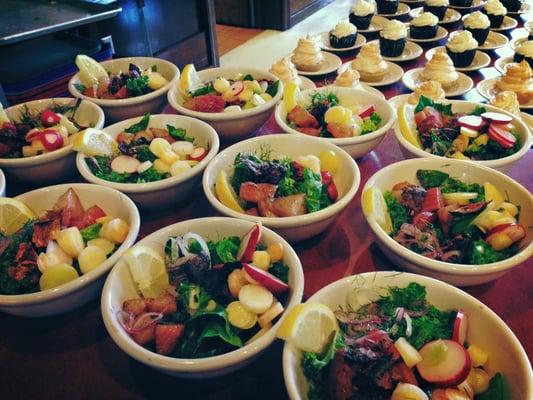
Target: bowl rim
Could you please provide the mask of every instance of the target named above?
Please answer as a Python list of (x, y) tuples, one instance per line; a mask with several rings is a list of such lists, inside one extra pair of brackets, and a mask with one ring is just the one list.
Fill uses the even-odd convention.
[[(360, 186), (361, 177), (358, 165), (348, 153), (341, 148), (330, 143), (326, 145), (320, 139), (303, 135), (298, 137), (282, 133), (278, 134), (271, 134), (255, 137), (238, 142), (228, 147), (218, 154), (207, 167), (203, 177), (202, 183), (205, 195), (212, 206), (225, 215), (235, 218), (248, 220), (254, 222), (260, 222), (271, 228), (283, 228), (300, 226), (304, 226), (319, 222), (332, 217), (338, 214), (353, 200)], [(221, 203), (218, 199), (211, 191), (211, 187), (209, 181), (209, 176), (214, 175), (219, 171), (214, 171), (217, 159), (222, 157), (231, 152), (237, 147), (243, 146), (254, 143), (256, 148), (264, 141), (273, 141), (277, 139), (289, 140), (293, 140), (298, 141), (308, 141), (317, 143), (323, 146), (323, 151), (328, 150), (333, 150), (343, 158), (351, 166), (354, 177), (349, 190), (338, 200), (327, 207), (318, 211), (302, 215), (290, 217), (262, 217), (249, 215), (235, 211)]]
[[(45, 164), (66, 156), (73, 153), (72, 143), (62, 147), (62, 148), (49, 152), (29, 157), (7, 158), (0, 158), (0, 166), (7, 168), (12, 168), (35, 167), (36, 165)], [(63, 104), (76, 101), (76, 97), (59, 97), (53, 98), (39, 99), (17, 104), (7, 108), (5, 111), (9, 113), (25, 106), (31, 107), (32, 105), (44, 103), (47, 104), (55, 101)], [(96, 104), (86, 99), (82, 99), (82, 102), (92, 108), (92, 112), (97, 117), (97, 121), (94, 127), (98, 129), (104, 128), (105, 120), (105, 115), (102, 109)]]
[(117, 58), (101, 61), (98, 62), (104, 67), (115, 62), (135, 62), (136, 60), (153, 62), (156, 65), (167, 65), (173, 73), (173, 76), (166, 85), (152, 92), (139, 96), (123, 99), (99, 99), (86, 96), (79, 92), (74, 85), (79, 82), (79, 72), (72, 76), (68, 83), (68, 89), (72, 96), (90, 101), (102, 106), (112, 108), (136, 105), (144, 102), (164, 95), (179, 78), (180, 74), (179, 68), (173, 63), (165, 59), (154, 57), (127, 57)]
[[(533, 145), (533, 141), (531, 133), (527, 125), (518, 117), (504, 110), (488, 104), (461, 100), (450, 100), (446, 99), (445, 103), (453, 105), (455, 104), (476, 106), (480, 106), (492, 111), (501, 113), (509, 116), (513, 118), (513, 123), (519, 125), (523, 134), (520, 135), (523, 143), (521, 147), (516, 153), (502, 158), (490, 160), (467, 160), (468, 162), (483, 166), (494, 168), (500, 168), (511, 164), (524, 156), (528, 152), (529, 148)], [(401, 146), (414, 155), (419, 158), (436, 158), (444, 160), (453, 160), (453, 159), (433, 154), (417, 147), (407, 141), (397, 125), (394, 130), (395, 137)]]
[(101, 196), (119, 196), (122, 202), (127, 206), (131, 221), (129, 221), (130, 228), (127, 236), (124, 241), (110, 257), (96, 268), (88, 272), (69, 282), (54, 288), (29, 294), (11, 295), (0, 294), (0, 305), (3, 307), (12, 307), (14, 308), (42, 303), (50, 302), (69, 295), (76, 291), (80, 290), (104, 275), (109, 271), (123, 253), (134, 244), (140, 229), (140, 215), (138, 209), (131, 199), (122, 193), (111, 188), (87, 183), (68, 183), (66, 184), (52, 185), (26, 192), (15, 197), (15, 199), (23, 200), (26, 195), (53, 190), (55, 192), (63, 192), (70, 188), (76, 190), (80, 188), (93, 188), (98, 191), (101, 191)]
[(219, 72), (221, 75), (231, 73), (228, 71), (235, 71), (241, 73), (246, 73), (255, 74), (266, 77), (273, 81), (279, 81), (279, 86), (276, 95), (270, 100), (259, 106), (249, 109), (233, 113), (213, 113), (201, 112), (190, 110), (181, 105), (177, 98), (180, 94), (178, 85), (176, 84), (171, 87), (167, 95), (168, 102), (172, 108), (181, 114), (186, 115), (207, 121), (233, 121), (242, 119), (257, 115), (269, 110), (277, 104), (281, 100), (283, 93), (283, 81), (269, 71), (250, 67), (215, 67), (198, 71), (198, 74), (202, 79), (205, 74)]
[[(462, 276), (478, 276), (494, 274), (500, 272), (504, 272), (524, 262), (533, 255), (533, 241), (523, 248), (516, 254), (506, 259), (493, 263), (480, 265), (460, 264), (456, 264), (428, 258), (404, 247), (398, 243), (385, 232), (372, 216), (364, 214), (365, 219), (373, 232), (378, 238), (382, 242), (394, 253), (400, 257), (422, 268), (444, 274), (450, 274)], [(425, 166), (435, 168), (443, 163), (448, 164), (455, 164), (462, 167), (462, 169), (474, 168), (482, 171), (488, 175), (495, 175), (505, 180), (508, 184), (513, 186), (524, 194), (526, 198), (529, 197), (529, 201), (533, 204), (533, 196), (522, 185), (506, 175), (498, 171), (482, 165), (472, 165), (470, 161), (460, 160), (446, 159), (446, 161), (435, 158), (430, 158), (418, 159), (413, 159), (403, 160), (386, 166), (371, 176), (369, 178), (363, 188), (362, 193), (371, 187), (377, 179), (388, 174), (391, 169), (396, 168), (410, 169), (415, 167), (422, 170)]]
[[(295, 278), (292, 288), (292, 294), (289, 298), (284, 312), (278, 321), (262, 336), (252, 342), (230, 352), (215, 356), (194, 359), (188, 358), (179, 358), (161, 355), (149, 350), (134, 342), (123, 330), (112, 313), (110, 304), (111, 298), (111, 286), (113, 281), (118, 279), (118, 260), (108, 276), (104, 285), (101, 298), (101, 311), (105, 326), (112, 339), (125, 353), (139, 361), (152, 367), (169, 371), (187, 373), (201, 373), (229, 367), (251, 358), (265, 349), (276, 339), (275, 335), (278, 327), (291, 308), (300, 303), (303, 295), (304, 280), (303, 269), (301, 262), (297, 254), (290, 244), (278, 234), (267, 227), (263, 227), (265, 233), (275, 241), (283, 243), (285, 249), (296, 262), (289, 268), (294, 268)], [(226, 217), (204, 217), (178, 222), (164, 227), (148, 235), (135, 245), (143, 245), (147, 243), (154, 242), (157, 237), (164, 235), (169, 235), (171, 231), (177, 231), (189, 224), (226, 224), (230, 226), (253, 227), (253, 222)], [(124, 262), (120, 268), (124, 268)]]
[[(302, 95), (312, 92), (320, 91), (333, 90), (348, 92), (352, 92), (358, 95), (365, 96), (371, 95), (370, 99), (373, 99), (383, 103), (386, 108), (388, 108), (391, 114), (391, 118), (380, 128), (373, 132), (363, 135), (355, 136), (347, 138), (334, 138), (318, 137), (317, 139), (329, 142), (338, 146), (354, 145), (368, 142), (379, 138), (385, 135), (393, 126), (396, 120), (396, 112), (386, 99), (382, 98), (376, 94), (357, 88), (339, 87), (332, 85), (329, 85), (318, 88), (308, 89), (301, 91)], [(309, 136), (290, 127), (282, 116), (282, 114), (286, 114), (285, 104), (283, 102), (279, 102), (276, 107), (275, 114), (275, 119), (278, 124), (285, 132), (302, 136)]]
[(0, 167), (0, 197), (5, 192), (6, 188), (6, 180), (5, 175), (2, 169)]
[[(143, 193), (161, 190), (178, 185), (196, 176), (203, 171), (218, 152), (220, 143), (217, 133), (213, 127), (203, 121), (187, 116), (172, 114), (155, 114), (150, 116), (151, 120), (168, 119), (176, 121), (175, 123), (186, 120), (192, 123), (199, 124), (204, 128), (210, 142), (210, 148), (206, 156), (199, 163), (183, 174), (166, 178), (158, 181), (142, 183), (120, 183), (108, 181), (97, 177), (91, 172), (86, 162), (84, 153), (78, 152), (76, 156), (76, 163), (78, 170), (84, 179), (92, 183), (112, 188), (127, 193)], [(125, 123), (133, 123), (138, 122), (139, 116), (117, 122), (104, 128), (104, 131)]]
[[(376, 279), (376, 277), (387, 277), (387, 273), (393, 279), (399, 275), (403, 275), (408, 280), (422, 284), (427, 288), (429, 283), (432, 286), (444, 286), (447, 290), (456, 292), (473, 305), (485, 309), (489, 316), (498, 324), (513, 343), (516, 351), (520, 356), (522, 363), (528, 367), (530, 379), (529, 382), (529, 392), (533, 392), (533, 370), (523, 347), (514, 333), (504, 321), (488, 306), (470, 294), (452, 285), (430, 277), (422, 275), (399, 271), (376, 271), (372, 272), (366, 272), (341, 278), (323, 287), (307, 299), (306, 303), (317, 302), (317, 299), (332, 291), (340, 290), (353, 282), (353, 280), (358, 278), (365, 279)], [(301, 398), (296, 382), (292, 380), (288, 372), (292, 370), (289, 363), (290, 357), (297, 349), (285, 341), (283, 348), (282, 357), (283, 374), (285, 385), (290, 399), (294, 399)]]

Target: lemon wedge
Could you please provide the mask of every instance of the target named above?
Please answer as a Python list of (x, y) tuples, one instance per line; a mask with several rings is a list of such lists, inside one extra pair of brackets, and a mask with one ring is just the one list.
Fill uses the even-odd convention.
[(25, 204), (18, 200), (6, 197), (2, 197), (0, 200), (0, 231), (5, 235), (11, 235), (21, 228), (31, 219), (35, 218), (34, 214)]
[(78, 77), (80, 81), (83, 85), (87, 87), (97, 85), (100, 79), (108, 77), (108, 74), (101, 64), (92, 58), (85, 55), (76, 55), (75, 63), (79, 70)]
[(221, 170), (218, 175), (215, 184), (215, 191), (217, 196), (221, 203), (235, 211), (242, 213), (244, 213), (243, 209), (238, 202), (237, 197), (234, 191), (229, 182), (227, 174), (225, 170)]
[(398, 106), (398, 123), (400, 131), (407, 141), (417, 147), (422, 149), (422, 145), (417, 131), (416, 126), (414, 119), (414, 113), (412, 108), (413, 107), (405, 103)]
[(150, 247), (142, 245), (137, 245), (128, 250), (123, 257), (128, 266), (133, 279), (142, 295), (145, 297), (156, 298), (162, 295), (169, 285), (169, 280), (165, 265), (164, 258), (159, 252)]
[(0, 103), (0, 126), (1, 126), (5, 123), (10, 121), (9, 117), (8, 117), (6, 112), (3, 107), (2, 103)]
[(361, 203), (362, 201), (362, 207), (364, 214), (368, 217), (372, 216), (388, 235), (393, 230), (392, 223), (384, 197), (380, 190), (374, 187), (370, 187), (363, 193)]
[(337, 320), (332, 310), (328, 307), (322, 304), (314, 303), (297, 304), (293, 309), (291, 309), (283, 321), (277, 333), (278, 337), (287, 341), (302, 351), (307, 351), (317, 353), (322, 353), (329, 344), (339, 328)]
[(501, 203), (505, 201), (505, 197), (504, 196), (496, 186), (489, 182), (487, 182), (483, 184), (485, 197), (485, 201), (489, 202), (493, 201), (495, 203)]
[(187, 64), (184, 68), (180, 76), (178, 83), (178, 87), (182, 95), (189, 96), (191, 92), (195, 91), (198, 87), (202, 86), (202, 81), (199, 76), (193, 64)]
[(283, 99), (287, 113), (297, 106), (300, 98), (300, 89), (297, 83), (293, 82), (288, 82), (284, 88), (284, 94)]
[(87, 128), (87, 129), (79, 133), (75, 138), (73, 142), (73, 150), (84, 153), (90, 156), (106, 156), (111, 155), (117, 151), (118, 147), (118, 143), (108, 134), (104, 131), (94, 128)]

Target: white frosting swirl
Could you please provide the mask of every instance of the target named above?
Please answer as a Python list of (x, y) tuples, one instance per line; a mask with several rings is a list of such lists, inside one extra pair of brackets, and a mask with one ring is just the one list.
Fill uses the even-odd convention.
[(478, 48), (478, 43), (472, 36), (471, 32), (467, 31), (456, 31), (451, 34), (447, 43), (446, 47), (453, 52), (459, 53)]
[(270, 72), (278, 77), (284, 84), (292, 81), (296, 83), (301, 86), (302, 81), (298, 74), (295, 65), (291, 61), (289, 57), (286, 57), (279, 60), (272, 65), (270, 69)]
[(383, 71), (387, 69), (388, 67), (385, 61), (382, 57), (380, 53), (378, 42), (374, 41), (363, 46), (360, 52), (352, 63), (351, 66), (357, 70), (357, 71), (369, 73), (375, 73)]
[(314, 38), (309, 35), (299, 39), (298, 44), (295, 50), (291, 59), (292, 62), (297, 65), (306, 65), (315, 66), (321, 63), (324, 59), (323, 55), (318, 44)]
[(478, 29), (487, 29), (490, 25), (490, 21), (486, 15), (479, 11), (476, 11), (467, 15), (464, 19), (464, 24), (465, 28)]
[(334, 83), (334, 86), (347, 87), (354, 87), (359, 84), (360, 74), (349, 66), (339, 75), (338, 75)]
[(525, 41), (519, 44), (516, 48), (516, 53), (517, 53), (524, 56), (524, 57), (528, 57), (533, 58), (533, 40), (528, 40), (530, 41)]
[(515, 115), (520, 116), (520, 107), (518, 99), (516, 93), (512, 91), (503, 91), (499, 93), (494, 97), (490, 100), (490, 104), (509, 112)]
[(389, 20), (384, 27), (380, 32), (380, 36), (386, 39), (393, 40), (398, 40), (407, 37), (407, 29), (405, 25), (401, 22), (397, 20)]
[(410, 23), (412, 25), (417, 27), (426, 26), (433, 26), (437, 25), (439, 21), (437, 17), (433, 14), (429, 12), (423, 12), (423, 13), (414, 18)]
[(332, 34), (338, 38), (340, 38), (348, 36), (357, 33), (357, 29), (356, 26), (347, 21), (340, 21), (331, 32)]
[(359, 0), (354, 4), (352, 5), (351, 10), (352, 13), (357, 16), (366, 16), (372, 14), (374, 14), (376, 10), (376, 3), (364, 0)]
[(448, 55), (443, 50), (435, 52), (422, 71), (420, 76), (424, 80), (435, 80), (442, 84), (444, 88), (450, 85), (457, 80), (459, 76), (455, 69), (452, 61)]
[(426, 0), (425, 3), (426, 5), (436, 7), (446, 6), (446, 8), (449, 4), (449, 0)]
[(505, 15), (507, 12), (507, 10), (499, 0), (488, 0), (486, 6), (485, 4), (484, 9), (488, 14), (497, 15)]
[(420, 96), (423, 96), (431, 99), (435, 101), (440, 101), (445, 99), (445, 92), (439, 82), (431, 80), (422, 82), (416, 86), (414, 92), (409, 95), (408, 100), (409, 103), (415, 105), (418, 103)]

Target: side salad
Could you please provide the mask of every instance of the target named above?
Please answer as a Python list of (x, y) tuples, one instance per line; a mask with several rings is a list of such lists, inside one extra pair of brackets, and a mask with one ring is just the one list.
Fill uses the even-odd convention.
[(193, 64), (189, 64), (184, 69), (179, 81), (179, 88), (185, 100), (183, 106), (188, 109), (199, 112), (215, 113), (219, 113), (223, 112), (227, 113), (238, 112), (260, 106), (273, 99), (280, 88), (280, 80), (273, 81), (265, 78), (254, 77), (250, 74), (239, 73), (231, 78), (219, 77), (211, 81), (203, 82), (198, 75)]
[(382, 117), (377, 113), (374, 103), (363, 106), (358, 104), (343, 104), (337, 94), (333, 91), (318, 90), (310, 95), (308, 100), (302, 100), (299, 87), (294, 83), (288, 83), (284, 93), (284, 102), (287, 113), (286, 123), (292, 128), (302, 133), (312, 136), (332, 138), (345, 138), (363, 135), (377, 131), (381, 127)]
[[(304, 304), (290, 312), (280, 328), (278, 335), (302, 350), (301, 368), (308, 382), (307, 398), (314, 400), (324, 399), (405, 400), (468, 400), (509, 399), (503, 376), (498, 372), (491, 377), (486, 367), (490, 354), (474, 343), (466, 343), (467, 334), (470, 328), (468, 314), (462, 310), (442, 310), (427, 302), (425, 286), (413, 282), (405, 287), (387, 287), (387, 294), (378, 297), (377, 301), (369, 302), (356, 309), (350, 307), (340, 308), (334, 311), (321, 304), (313, 303)], [(312, 310), (322, 315), (322, 337), (326, 339), (320, 347), (313, 350), (308, 349), (309, 343), (304, 337), (310, 332), (300, 331), (298, 337), (289, 335), (292, 313), (306, 313), (299, 323), (308, 318), (308, 329), (320, 327), (312, 322)], [(331, 321), (326, 332), (324, 319)]]
[(71, 188), (59, 197), (53, 208), (38, 218), (24, 203), (14, 199), (0, 197), (0, 293), (10, 295), (26, 294), (54, 288), (77, 278), (96, 268), (106, 260), (126, 238), (130, 228), (125, 220), (108, 215), (97, 205), (84, 209), (76, 192)]
[(217, 240), (210, 240), (192, 232), (181, 236), (168, 238), (163, 252), (144, 246), (135, 246), (123, 256), (140, 293), (140, 297), (126, 300), (117, 316), (124, 329), (136, 343), (160, 354), (180, 358), (195, 358), (208, 357), (229, 352), (252, 342), (271, 329), (273, 323), (284, 311), (284, 302), (289, 289), (288, 282), (288, 267), (283, 263), (284, 249), (282, 243), (274, 243), (266, 247), (260, 244), (262, 227), (258, 223), (243, 237), (232, 236)]
[(491, 160), (507, 157), (517, 152), (522, 147), (521, 138), (512, 122), (512, 118), (505, 114), (494, 112), (488, 112), (483, 106), (478, 106), (468, 113), (453, 113), (451, 104), (442, 104), (422, 96), (414, 109), (414, 122), (410, 116), (413, 112), (409, 105), (404, 104), (400, 106), (398, 114), (400, 129), (408, 141), (430, 153), (435, 155), (459, 159), (484, 160)]
[(334, 179), (339, 163), (337, 155), (332, 151), (325, 151), (318, 157), (312, 154), (295, 158), (283, 156), (275, 158), (272, 154), (272, 150), (268, 147), (262, 147), (259, 153), (241, 154), (236, 155), (232, 169), (234, 174), (229, 177), (225, 170), (220, 171), (215, 183), (215, 193), (221, 203), (238, 212), (265, 217), (290, 217), (315, 212), (327, 207), (338, 199), (339, 195)]
[(447, 173), (436, 170), (418, 170), (416, 174), (420, 184), (405, 182), (398, 183), (383, 195), (389, 217), (384, 225), (384, 229), (401, 245), (426, 257), (447, 262), (476, 265), (492, 263), (506, 259), (518, 253), (520, 242), (526, 235), (526, 228), (518, 223), (521, 208), (514, 204), (492, 183), (486, 182), (482, 185), (475, 183), (467, 183), (452, 177)]

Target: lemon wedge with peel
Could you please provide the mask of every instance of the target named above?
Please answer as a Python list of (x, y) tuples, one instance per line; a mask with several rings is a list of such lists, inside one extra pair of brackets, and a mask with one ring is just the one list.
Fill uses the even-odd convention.
[(215, 192), (217, 196), (221, 203), (235, 211), (242, 213), (244, 213), (243, 209), (239, 203), (236, 195), (234, 191), (229, 182), (227, 174), (225, 170), (221, 170), (219, 173), (215, 182)]
[(162, 295), (169, 285), (169, 278), (166, 270), (164, 258), (159, 252), (150, 247), (142, 245), (137, 245), (128, 250), (123, 257), (129, 268), (131, 275), (139, 290), (145, 298), (156, 298)]
[(398, 106), (398, 124), (400, 131), (406, 140), (418, 148), (422, 149), (422, 145), (418, 134), (414, 118), (414, 113), (412, 108), (413, 107), (405, 103)]
[(11, 122), (4, 108), (3, 107), (2, 103), (0, 103), (0, 126), (7, 122)]
[(294, 108), (298, 105), (300, 98), (300, 89), (297, 83), (293, 82), (288, 82), (284, 88), (284, 94), (283, 99), (287, 113), (288, 113)]
[(362, 199), (361, 201), (364, 214), (368, 217), (373, 217), (377, 223), (381, 226), (384, 231), (388, 234), (393, 230), (392, 221), (383, 195), (380, 190), (374, 187), (369, 187), (362, 195)]
[(304, 304), (299, 304), (292, 308), (284, 319), (277, 333), (278, 337), (290, 343), (302, 351), (307, 351), (320, 354), (325, 350), (338, 330), (339, 329), (337, 320), (332, 310), (325, 305), (317, 303), (306, 303)]
[(184, 68), (180, 76), (178, 83), (178, 87), (182, 95), (188, 96), (203, 84), (193, 64), (187, 64)]
[(118, 143), (108, 134), (102, 130), (94, 128), (87, 128), (76, 136), (73, 142), (73, 150), (84, 153), (90, 156), (110, 156), (118, 150)]
[(108, 73), (101, 64), (92, 58), (85, 55), (76, 55), (75, 63), (79, 70), (78, 77), (80, 81), (84, 86), (89, 87), (98, 84), (100, 79), (108, 77)]
[(24, 226), (30, 219), (34, 219), (35, 217), (34, 213), (25, 204), (18, 200), (12, 198), (2, 197), (0, 200), (0, 230), (5, 236), (11, 235)]

